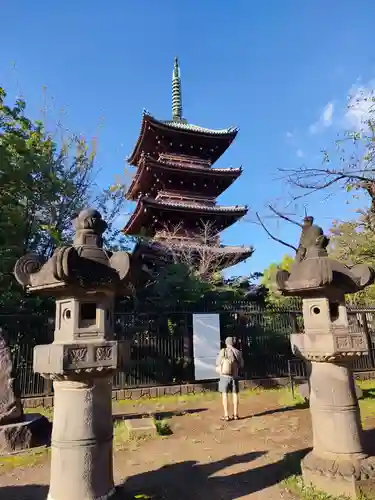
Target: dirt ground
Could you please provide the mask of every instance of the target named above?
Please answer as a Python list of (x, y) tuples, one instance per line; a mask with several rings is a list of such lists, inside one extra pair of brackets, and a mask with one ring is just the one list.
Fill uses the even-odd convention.
[[(136, 405), (126, 404), (113, 409), (119, 418), (128, 414), (145, 414), (151, 411), (158, 413), (157, 418), (167, 418), (173, 432), (171, 436), (128, 442), (122, 450), (115, 452), (115, 481), (121, 487), (119, 498), (130, 499), (141, 493), (149, 495), (152, 499), (179, 500), (225, 500), (246, 499), (272, 500), (281, 499), (290, 500), (294, 498), (277, 484), (298, 468), (299, 460), (306, 452), (311, 442), (309, 409), (280, 406), (280, 394), (275, 391), (258, 395), (242, 394), (241, 407), (242, 420), (224, 423), (219, 420), (222, 413), (220, 399), (211, 400), (203, 398), (190, 400)], [(0, 498), (10, 500), (22, 499), (45, 500), (48, 491), (49, 469), (48, 456), (35, 467), (26, 466), (0, 472)]]

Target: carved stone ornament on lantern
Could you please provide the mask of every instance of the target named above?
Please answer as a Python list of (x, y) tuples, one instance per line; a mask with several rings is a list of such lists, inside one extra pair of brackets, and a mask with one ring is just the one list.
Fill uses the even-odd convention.
[(329, 241), (319, 226), (314, 225), (312, 217), (305, 217), (298, 253), (289, 273), (284, 270), (278, 271), (276, 278), (277, 285), (284, 295), (302, 297), (303, 306), (304, 332), (291, 334), (291, 344), (293, 352), (307, 361), (309, 366), (310, 405), (313, 433), (313, 450), (302, 460), (301, 467), (305, 483), (310, 484), (332, 495), (346, 495), (351, 498), (372, 491), (375, 486), (375, 459), (364, 446), (360, 415), (354, 380), (350, 364), (351, 359), (369, 354), (368, 338), (365, 331), (349, 322), (344, 295), (357, 292), (374, 282), (374, 271), (366, 265), (357, 265), (350, 268), (339, 262), (328, 257), (327, 248)]
[(57, 248), (50, 259), (43, 263), (34, 255), (26, 255), (16, 263), (14, 273), (17, 280), (31, 293), (47, 294), (56, 298), (56, 308), (54, 340), (51, 344), (35, 346), (34, 351), (34, 371), (54, 380), (54, 413), (52, 437), (51, 472), (49, 500), (104, 500), (114, 493), (112, 454), (113, 427), (112, 418), (112, 379), (114, 371), (130, 359), (129, 343), (114, 341), (114, 301), (116, 294), (126, 295), (130, 266), (130, 258), (126, 252), (108, 252), (103, 249), (103, 232), (108, 228), (99, 211), (86, 208), (73, 220), (76, 232), (73, 245)]

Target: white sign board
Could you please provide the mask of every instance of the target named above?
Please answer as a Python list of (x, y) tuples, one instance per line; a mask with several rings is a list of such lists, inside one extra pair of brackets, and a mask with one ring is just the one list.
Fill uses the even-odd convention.
[(193, 349), (194, 355), (195, 377), (195, 381), (217, 379), (218, 375), (216, 371), (216, 359), (220, 350), (220, 318), (219, 314), (193, 314)]

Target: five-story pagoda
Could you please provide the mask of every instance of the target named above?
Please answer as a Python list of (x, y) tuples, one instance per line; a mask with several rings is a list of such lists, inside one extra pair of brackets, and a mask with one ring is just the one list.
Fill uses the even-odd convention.
[(233, 128), (214, 130), (190, 124), (183, 118), (182, 107), (180, 69), (176, 58), (174, 64), (172, 80), (172, 120), (159, 121), (144, 110), (140, 134), (133, 151), (128, 158), (128, 163), (138, 168), (127, 193), (127, 198), (138, 203), (123, 231), (125, 235), (142, 236), (146, 240), (136, 246), (133, 255), (152, 261), (159, 257), (165, 257), (179, 250), (183, 253), (187, 249), (199, 259), (203, 248), (208, 249), (214, 257), (211, 261), (216, 270), (231, 266), (244, 260), (252, 254), (253, 248), (226, 246), (220, 244), (219, 233), (244, 216), (248, 210), (246, 206), (218, 206), (216, 200), (241, 174), (242, 168), (213, 168), (214, 164), (228, 148), (237, 135), (238, 129)]

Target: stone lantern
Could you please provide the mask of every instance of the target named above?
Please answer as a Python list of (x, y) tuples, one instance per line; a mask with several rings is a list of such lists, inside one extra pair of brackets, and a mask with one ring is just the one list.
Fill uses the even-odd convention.
[(365, 265), (357, 265), (350, 268), (339, 262), (329, 258), (326, 250), (329, 240), (325, 237), (321, 228), (313, 224), (313, 218), (306, 218), (297, 255), (290, 272), (280, 270), (277, 275), (276, 279), (278, 287), (284, 295), (302, 297), (303, 307), (304, 332), (291, 335), (292, 351), (310, 363), (310, 407), (313, 436), (313, 450), (302, 460), (301, 467), (305, 483), (311, 485), (332, 495), (346, 495), (354, 499), (362, 492), (369, 492), (375, 485), (375, 460), (364, 447), (359, 407), (350, 363), (353, 358), (368, 354), (370, 348), (364, 331), (355, 330), (349, 325), (345, 300), (345, 294), (355, 293), (373, 282), (373, 271)]
[(112, 405), (112, 379), (114, 371), (129, 357), (129, 350), (121, 343), (114, 340), (114, 301), (116, 294), (124, 293), (129, 273), (129, 255), (125, 252), (110, 253), (104, 250), (102, 235), (107, 225), (97, 210), (88, 209), (81, 212), (74, 220), (76, 232), (73, 245), (57, 248), (49, 260), (43, 264), (36, 255), (25, 255), (16, 264), (14, 273), (17, 280), (30, 292), (50, 295), (56, 297), (56, 310), (54, 340), (52, 344), (35, 346), (34, 351), (34, 371), (53, 380), (54, 394), (54, 412), (51, 455), (50, 500), (105, 500), (114, 493), (112, 440), (113, 436)]

